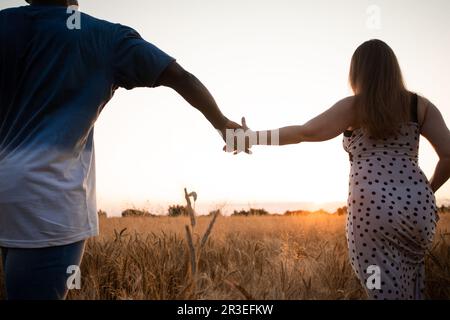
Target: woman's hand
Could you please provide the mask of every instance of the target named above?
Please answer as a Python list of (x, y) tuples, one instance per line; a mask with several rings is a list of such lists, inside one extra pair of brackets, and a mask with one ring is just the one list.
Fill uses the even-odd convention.
[(227, 130), (223, 136), (224, 140), (226, 144), (223, 149), (224, 151), (232, 153), (236, 155), (242, 152), (244, 152), (248, 154), (252, 154), (251, 150), (250, 150), (253, 145), (257, 143), (256, 138), (256, 133), (249, 129), (246, 123), (245, 117), (241, 119), (242, 125), (236, 125), (239, 127), (234, 128), (230, 128), (233, 130)]

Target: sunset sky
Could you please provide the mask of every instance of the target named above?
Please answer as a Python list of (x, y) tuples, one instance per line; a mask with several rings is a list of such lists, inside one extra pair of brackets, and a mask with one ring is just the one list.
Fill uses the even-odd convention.
[[(210, 90), (225, 114), (237, 122), (243, 115), (252, 129), (271, 129), (281, 126), (304, 123), (351, 93), (347, 81), (351, 55), (359, 44), (371, 38), (378, 38), (387, 42), (397, 54), (409, 89), (425, 96), (437, 105), (450, 126), (450, 18), (450, 0), (412, 0), (382, 1), (346, 0), (342, 1), (260, 0), (145, 0), (80, 0), (81, 11), (100, 18), (134, 27), (146, 39), (176, 58), (180, 64), (197, 76)], [(98, 207), (115, 214), (129, 206), (144, 207), (157, 211), (171, 203), (183, 203), (183, 187), (196, 191), (199, 196), (198, 202), (206, 211), (219, 205), (306, 202), (319, 207), (326, 202), (345, 202), (348, 190), (349, 160), (342, 147), (342, 137), (321, 144), (304, 144), (286, 147), (255, 147), (252, 155), (232, 156), (221, 151), (223, 144), (219, 136), (202, 115), (168, 88), (118, 90), (97, 123), (95, 135)], [(430, 179), (438, 157), (424, 137), (421, 141), (420, 165)], [(1, 0), (0, 9), (26, 4), (20, 0)], [(450, 182), (437, 193), (437, 199), (450, 199)]]

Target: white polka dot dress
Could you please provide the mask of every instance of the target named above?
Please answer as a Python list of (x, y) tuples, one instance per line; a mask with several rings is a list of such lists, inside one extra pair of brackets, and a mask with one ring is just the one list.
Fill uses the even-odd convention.
[[(423, 299), (424, 279), (424, 257), (432, 242), (438, 217), (434, 194), (427, 179), (418, 164), (418, 154), (420, 131), (417, 121), (417, 95), (413, 95), (411, 106), (412, 121), (401, 125), (401, 135), (389, 139), (375, 140), (365, 134), (362, 129), (344, 132), (344, 149), (349, 153), (351, 165), (348, 200), (347, 239), (351, 264), (370, 298), (375, 299)], [(380, 272), (380, 280), (377, 285), (373, 270), (371, 266), (376, 266)]]

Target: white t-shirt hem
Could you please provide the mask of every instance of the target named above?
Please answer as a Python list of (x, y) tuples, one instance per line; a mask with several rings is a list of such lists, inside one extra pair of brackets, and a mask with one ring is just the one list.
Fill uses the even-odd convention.
[(19, 248), (34, 249), (51, 247), (62, 246), (78, 242), (89, 238), (98, 236), (100, 231), (96, 228), (90, 230), (85, 232), (60, 239), (55, 239), (33, 240), (12, 240), (0, 239), (0, 247), (9, 248)]

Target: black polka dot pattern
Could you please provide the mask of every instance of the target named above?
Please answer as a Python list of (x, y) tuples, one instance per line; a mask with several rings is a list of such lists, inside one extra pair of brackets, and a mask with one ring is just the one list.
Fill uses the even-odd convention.
[[(433, 239), (438, 218), (434, 194), (427, 179), (418, 164), (419, 131), (417, 123), (409, 122), (400, 127), (401, 131), (397, 137), (377, 141), (367, 136), (361, 128), (351, 132), (347, 131), (344, 136), (344, 149), (350, 154), (351, 166), (348, 200), (347, 239), (351, 263), (370, 299), (423, 299), (424, 279), (424, 256)], [(379, 289), (367, 288), (366, 284), (371, 274), (367, 272), (369, 266), (378, 266), (381, 272), (381, 285)]]

